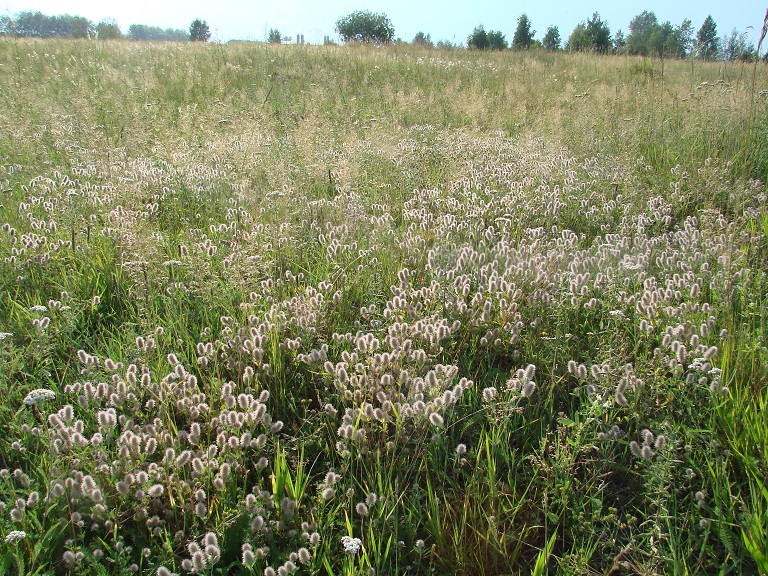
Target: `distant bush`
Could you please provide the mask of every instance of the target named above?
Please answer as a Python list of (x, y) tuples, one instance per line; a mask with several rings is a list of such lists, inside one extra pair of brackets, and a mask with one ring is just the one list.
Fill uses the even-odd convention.
[(342, 17), (336, 23), (335, 29), (344, 42), (359, 42), (377, 44), (386, 44), (391, 43), (394, 39), (394, 26), (385, 13), (376, 13), (366, 10), (364, 11), (357, 11)]
[(189, 33), (181, 29), (163, 29), (159, 27), (140, 24), (133, 24), (128, 27), (127, 36), (130, 40), (137, 41), (189, 41)]

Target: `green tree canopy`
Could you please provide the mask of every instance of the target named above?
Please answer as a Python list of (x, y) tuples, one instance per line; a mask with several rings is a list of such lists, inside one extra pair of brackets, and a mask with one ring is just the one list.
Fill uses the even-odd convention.
[(524, 13), (517, 19), (517, 26), (513, 37), (512, 48), (516, 50), (522, 50), (529, 49), (532, 45), (535, 32), (531, 30), (531, 22), (527, 15)]
[(271, 28), (268, 33), (267, 39), (269, 43), (276, 43), (278, 44), (282, 42), (282, 38), (281, 34), (277, 28)]
[(430, 34), (419, 31), (415, 36), (412, 43), (418, 45), (431, 48), (434, 47)]
[(697, 34), (697, 39), (698, 57), (705, 60), (713, 60), (717, 58), (719, 47), (719, 39), (717, 35), (717, 27), (715, 22), (711, 15), (708, 15)]
[(39, 12), (25, 11), (17, 14), (11, 18), (3, 18), (2, 23), (1, 34), (10, 36), (23, 37), (56, 38), (87, 38), (95, 34), (95, 29), (92, 21), (80, 16), (72, 16), (67, 14), (55, 16), (49, 16)]
[(651, 11), (644, 11), (636, 16), (630, 21), (629, 28), (629, 34), (626, 41), (627, 52), (632, 55), (649, 55), (651, 39), (658, 26), (658, 22), (655, 13)]
[(116, 20), (112, 19), (104, 19), (97, 24), (95, 30), (97, 38), (101, 40), (105, 40), (118, 39), (122, 38), (122, 33)]
[(593, 51), (601, 53), (606, 53), (612, 50), (612, 42), (610, 30), (606, 22), (602, 20), (596, 11), (586, 23), (582, 22), (575, 27), (570, 36), (567, 45), (568, 51)]
[(555, 51), (560, 49), (561, 41), (559, 30), (557, 26), (550, 26), (547, 30), (542, 41), (543, 48), (547, 49), (545, 50)]
[(630, 33), (627, 39), (627, 52), (634, 55), (653, 56), (668, 55), (678, 57), (682, 57), (690, 50), (692, 34), (691, 24), (690, 20), (684, 20), (680, 26), (675, 27), (668, 21), (660, 24), (653, 12), (645, 11), (631, 19), (629, 27)]
[(570, 51), (584, 51), (591, 50), (592, 46), (592, 40), (587, 31), (585, 23), (581, 21), (573, 30), (570, 35), (566, 44), (566, 49)]
[(620, 28), (613, 36), (613, 52), (617, 54), (621, 54), (625, 52), (626, 48), (626, 39), (622, 30)]
[(722, 49), (722, 59), (728, 61), (752, 61), (756, 54), (756, 50), (754, 46), (748, 39), (747, 31), (741, 32), (734, 28), (729, 35), (723, 37), (720, 42)]
[(394, 27), (388, 17), (383, 13), (374, 13), (368, 10), (363, 11), (357, 11), (342, 17), (336, 23), (335, 30), (344, 42), (360, 42), (376, 44), (387, 44), (393, 41), (395, 32)]
[(192, 41), (197, 41), (206, 42), (210, 39), (211, 35), (210, 29), (206, 21), (196, 19), (191, 23), (189, 31), (189, 39)]
[(477, 26), (469, 36), (467, 40), (467, 47), (471, 49), (484, 50), (489, 48), (488, 36), (482, 24)]
[(490, 50), (495, 50), (500, 51), (505, 50), (508, 46), (507, 42), (503, 33), (499, 31), (494, 31), (492, 30), (487, 32), (488, 46)]
[(596, 52), (605, 53), (610, 51), (611, 47), (611, 34), (607, 22), (603, 21), (597, 12), (595, 12), (590, 20), (588, 18), (586, 27), (592, 41), (592, 47)]
[(503, 50), (507, 48), (507, 42), (503, 33), (499, 31), (495, 31), (491, 30), (486, 32), (482, 24), (474, 29), (467, 40), (467, 46), (469, 49), (484, 50)]
[(127, 36), (130, 40), (137, 41), (190, 41), (189, 32), (182, 29), (173, 29), (169, 28), (165, 30), (159, 27), (140, 24), (131, 24), (127, 31)]

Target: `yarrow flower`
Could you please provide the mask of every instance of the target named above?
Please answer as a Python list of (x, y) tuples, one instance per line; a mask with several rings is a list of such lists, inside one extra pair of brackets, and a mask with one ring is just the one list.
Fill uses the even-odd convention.
[(54, 399), (57, 397), (53, 391), (45, 389), (35, 389), (28, 393), (22, 402), (26, 405), (32, 406), (38, 404), (40, 401), (48, 399)]
[(341, 537), (341, 542), (346, 552), (353, 555), (357, 554), (357, 553), (362, 545), (362, 541), (358, 538), (354, 538), (347, 536)]
[(26, 538), (27, 535), (25, 531), (15, 530), (8, 533), (5, 539), (5, 543), (9, 543)]
[(13, 333), (4, 332), (0, 332), (0, 341), (5, 340), (5, 339), (13, 336)]
[(31, 312), (38, 312), (42, 313), (47, 312), (47, 307), (42, 305), (37, 305), (30, 307), (28, 310)]

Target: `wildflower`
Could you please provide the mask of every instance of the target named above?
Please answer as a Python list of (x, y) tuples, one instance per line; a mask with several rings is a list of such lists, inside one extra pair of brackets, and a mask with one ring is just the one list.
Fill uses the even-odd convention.
[(22, 402), (26, 405), (33, 406), (39, 402), (43, 400), (50, 399), (55, 399), (56, 395), (53, 391), (45, 389), (35, 389), (28, 393)]
[(42, 305), (37, 305), (30, 307), (28, 310), (31, 312), (36, 312), (43, 313), (47, 312), (47, 307)]
[(9, 532), (5, 539), (5, 543), (10, 543), (15, 541), (24, 539), (27, 535), (26, 532), (19, 530), (16, 530)]
[(362, 545), (362, 541), (358, 538), (354, 538), (347, 536), (341, 537), (341, 542), (346, 552), (353, 555), (357, 554), (357, 553)]
[(256, 559), (255, 555), (252, 550), (250, 544), (245, 543), (242, 547), (242, 562), (244, 565), (249, 566), (254, 563)]
[(161, 484), (155, 484), (149, 488), (147, 492), (150, 497), (155, 498), (161, 497), (164, 491), (164, 486)]
[(298, 551), (298, 557), (299, 561), (303, 564), (309, 564), (311, 561), (311, 555), (309, 551), (305, 548), (300, 548)]
[(462, 456), (466, 454), (467, 448), (465, 444), (461, 443), (457, 445), (455, 450), (457, 455)]
[(13, 333), (4, 332), (0, 332), (0, 341), (5, 340), (5, 339), (13, 336)]
[(531, 381), (527, 381), (522, 390), (521, 395), (526, 398), (532, 396), (536, 388), (535, 382)]
[(366, 504), (363, 502), (361, 502), (357, 504), (355, 509), (357, 514), (361, 516), (367, 516), (368, 512), (368, 508)]
[(441, 415), (436, 412), (433, 412), (429, 417), (430, 423), (434, 426), (442, 426), (444, 422), (444, 421)]
[(335, 494), (335, 493), (334, 489), (330, 487), (326, 487), (322, 492), (321, 496), (323, 500), (329, 500), (333, 498)]

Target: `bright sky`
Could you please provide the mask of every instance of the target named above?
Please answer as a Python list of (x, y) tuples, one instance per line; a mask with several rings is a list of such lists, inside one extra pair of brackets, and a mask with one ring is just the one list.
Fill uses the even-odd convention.
[(213, 34), (212, 40), (225, 41), (235, 39), (265, 40), (268, 29), (277, 27), (284, 36), (294, 37), (302, 32), (307, 42), (320, 44), (326, 34), (338, 40), (333, 28), (338, 18), (356, 10), (366, 9), (387, 14), (394, 25), (396, 36), (410, 42), (419, 30), (430, 34), (433, 42), (443, 39), (463, 43), (476, 25), (483, 24), (487, 30), (501, 30), (511, 42), (518, 17), (525, 12), (530, 18), (537, 39), (541, 39), (548, 26), (557, 25), (564, 42), (576, 25), (597, 11), (613, 32), (622, 29), (626, 34), (630, 20), (644, 10), (654, 11), (660, 22), (668, 20), (677, 26), (685, 17), (690, 19), (697, 30), (709, 13), (714, 17), (720, 37), (736, 28), (740, 31), (748, 30), (750, 40), (756, 45), (768, 2), (753, 0), (540, 0), (534, 2), (518, 0), (341, 0), (216, 0), (134, 0), (117, 2), (106, 0), (0, 0), (0, 13), (15, 13), (28, 10), (39, 11), (49, 15), (67, 14), (84, 16), (96, 23), (104, 18), (115, 18), (125, 33), (131, 23), (186, 29), (194, 18), (206, 20)]

